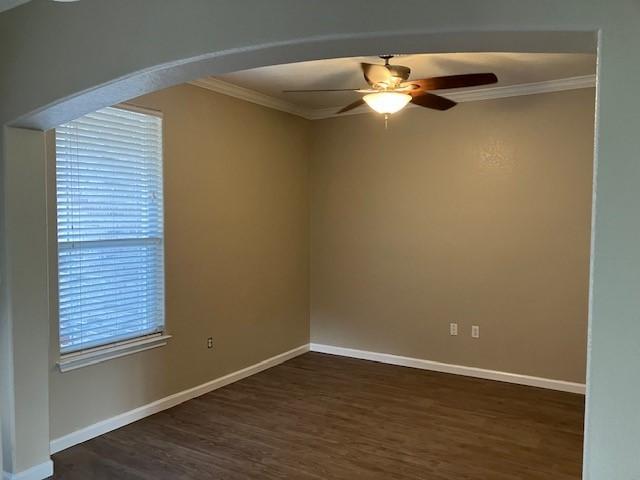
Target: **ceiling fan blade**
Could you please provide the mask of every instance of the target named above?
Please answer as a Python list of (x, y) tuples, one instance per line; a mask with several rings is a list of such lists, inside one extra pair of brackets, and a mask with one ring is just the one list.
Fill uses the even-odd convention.
[(377, 64), (361, 63), (361, 67), (365, 78), (368, 83), (372, 86), (381, 83), (391, 83), (392, 75), (388, 68), (384, 65)]
[(411, 96), (412, 98), (411, 103), (427, 108), (443, 111), (447, 110), (458, 104), (450, 99), (433, 94), (425, 92), (421, 92)]
[(388, 65), (387, 67), (391, 75), (391, 76), (395, 77), (401, 81), (406, 81), (409, 77), (411, 73), (411, 69), (408, 67), (400, 65)]
[(353, 102), (340, 110), (336, 113), (339, 114), (344, 113), (360, 106), (364, 104), (366, 104), (365, 103), (363, 99), (357, 99), (359, 100)]
[(283, 90), (283, 93), (307, 93), (312, 92), (310, 93), (317, 92), (357, 92), (361, 90), (359, 88), (355, 88), (353, 89), (320, 89), (298, 90)]
[(417, 85), (424, 90), (433, 90), (459, 88), (484, 85), (496, 83), (498, 80), (495, 74), (491, 73), (476, 73), (472, 74), (466, 74), (435, 77), (424, 79), (411, 80), (401, 85)]

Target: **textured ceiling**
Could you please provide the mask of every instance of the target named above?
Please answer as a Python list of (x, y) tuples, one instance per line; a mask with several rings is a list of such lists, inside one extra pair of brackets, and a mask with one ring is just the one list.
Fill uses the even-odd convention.
[[(447, 54), (423, 54), (394, 57), (392, 63), (409, 66), (412, 70), (411, 78), (423, 78), (433, 76), (480, 72), (495, 72), (499, 79), (498, 86), (532, 83), (594, 74), (596, 67), (596, 55), (586, 54), (491, 53), (451, 53)], [(353, 57), (347, 58), (331, 59), (265, 67), (232, 73), (216, 77), (221, 80), (277, 98), (285, 100), (300, 107), (314, 109), (334, 107), (345, 105), (358, 98), (358, 94), (348, 92), (316, 93), (302, 94), (281, 92), (288, 89), (360, 88), (366, 85), (359, 67), (360, 62), (380, 63), (377, 57)]]

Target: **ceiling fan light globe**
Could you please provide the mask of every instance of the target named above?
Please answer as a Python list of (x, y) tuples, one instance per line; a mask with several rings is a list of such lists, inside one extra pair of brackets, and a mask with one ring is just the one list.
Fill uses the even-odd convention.
[(403, 109), (412, 99), (411, 95), (397, 92), (378, 92), (376, 93), (372, 93), (364, 96), (363, 99), (373, 110), (381, 114), (393, 114)]

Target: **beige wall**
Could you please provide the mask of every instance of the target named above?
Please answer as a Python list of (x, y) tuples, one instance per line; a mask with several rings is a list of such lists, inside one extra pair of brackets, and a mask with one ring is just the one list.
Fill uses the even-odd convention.
[[(572, 91), (462, 104), (448, 112), (409, 109), (392, 118), (387, 132), (380, 117), (360, 115), (316, 122), (313, 130), (311, 259), (311, 337), (314, 342), (577, 382), (585, 381), (594, 109), (594, 89)], [(459, 323), (459, 337), (448, 335), (449, 322)], [(480, 325), (481, 339), (470, 338), (471, 325)]]
[[(305, 2), (305, 9), (290, 0), (256, 0), (216, 2), (162, 2), (162, 9), (156, 8), (157, 0), (78, 1), (73, 8), (58, 8), (56, 2), (34, 1), (0, 15), (1, 56), (0, 73), (0, 124), (54, 126), (56, 121), (128, 98), (133, 90), (140, 92), (205, 75), (265, 65), (341, 56), (373, 55), (382, 51), (410, 52), (423, 51), (587, 51), (588, 38), (598, 37), (598, 91), (597, 194), (595, 198), (590, 310), (589, 371), (584, 478), (592, 480), (626, 479), (640, 476), (640, 455), (636, 455), (640, 434), (640, 383), (635, 382), (640, 356), (638, 347), (640, 298), (638, 291), (640, 220), (637, 206), (640, 202), (640, 134), (640, 97), (637, 92), (640, 63), (632, 61), (640, 41), (637, 0), (548, 0), (536, 2), (493, 0), (455, 0), (444, 2), (409, 1), (410, 14), (398, 15), (395, 6), (381, 0)], [(29, 337), (16, 339), (16, 349), (30, 349), (33, 334), (45, 336), (48, 325), (41, 321)], [(36, 374), (16, 379), (16, 384), (39, 381)], [(14, 250), (5, 246), (2, 256), (15, 256)], [(39, 357), (32, 362), (35, 371), (41, 368)]]
[[(308, 175), (309, 121), (190, 86), (180, 86), (142, 97), (132, 103), (164, 112), (166, 299), (167, 330), (173, 337), (167, 346), (62, 374), (56, 369), (57, 345), (53, 334), (50, 383), (51, 435), (56, 438), (93, 423), (242, 368), (307, 343), (309, 339), (309, 304)], [(213, 335), (215, 348), (208, 351), (205, 340)]]
[[(308, 342), (310, 309), (312, 341), (329, 344), (567, 380), (584, 381), (593, 132), (593, 89), (463, 104), (446, 114), (412, 109), (393, 118), (387, 132), (378, 116), (362, 115), (312, 122), (190, 86), (179, 86), (142, 97), (131, 103), (164, 112), (164, 137), (167, 328), (174, 337), (165, 347), (62, 374), (54, 367), (57, 359), (56, 318), (51, 349), (51, 437), (56, 438), (101, 420), (218, 377)], [(448, 322), (459, 322), (460, 336), (448, 337)], [(470, 325), (481, 325), (481, 339), (470, 339)], [(215, 350), (206, 350), (206, 337), (214, 336)]]

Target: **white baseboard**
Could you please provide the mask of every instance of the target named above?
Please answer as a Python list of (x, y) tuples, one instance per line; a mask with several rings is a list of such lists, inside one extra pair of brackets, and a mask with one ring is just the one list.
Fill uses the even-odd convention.
[(51, 460), (47, 460), (47, 461), (19, 473), (15, 473), (3, 472), (3, 480), (42, 480), (47, 478), (53, 475), (53, 463)]
[[(180, 392), (86, 427), (59, 438), (53, 439), (50, 444), (51, 453), (56, 453), (184, 402), (248, 377), (310, 351), (325, 353), (427, 370), (524, 385), (580, 394), (585, 394), (585, 385), (583, 384), (504, 372), (450, 364), (414, 358), (327, 345), (311, 343), (280, 354), (238, 371), (190, 389)], [(4, 480), (40, 480), (50, 475), (53, 467), (51, 463), (44, 463), (26, 471), (16, 474), (4, 473)]]
[(310, 347), (311, 351), (343, 356), (420, 369), (466, 376), (536, 387), (585, 395), (586, 388), (584, 384), (552, 379), (543, 378), (511, 373), (443, 363), (439, 362), (387, 354), (321, 344), (311, 343)]
[[(306, 344), (225, 376), (195, 387), (172, 395), (108, 419), (104, 420), (51, 441), (50, 446), (51, 453), (58, 452), (96, 437), (187, 401), (270, 368), (309, 351), (309, 344)], [(11, 480), (17, 479), (22, 477), (12, 477)]]

